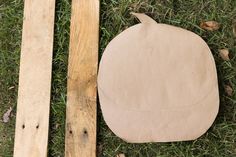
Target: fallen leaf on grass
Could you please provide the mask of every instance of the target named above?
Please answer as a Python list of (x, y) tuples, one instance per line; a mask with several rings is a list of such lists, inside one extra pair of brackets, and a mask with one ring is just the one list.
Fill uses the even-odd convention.
[(225, 93), (226, 91), (227, 95), (232, 96), (233, 92), (233, 90), (229, 85), (225, 85)]
[(214, 21), (204, 21), (206, 22), (201, 22), (200, 27), (203, 29), (210, 31), (218, 30), (220, 28), (220, 24), (218, 22)]
[(123, 154), (119, 154), (115, 157), (125, 157), (125, 155)]
[(14, 89), (14, 86), (12, 86), (8, 88), (9, 90)]
[(220, 57), (224, 60), (227, 61), (229, 61), (230, 60), (229, 55), (229, 50), (227, 49), (220, 49), (219, 52)]
[(60, 125), (57, 123), (55, 125), (55, 129), (58, 129)]
[(12, 107), (11, 107), (4, 113), (3, 118), (3, 122), (5, 123), (9, 122), (11, 113), (12, 111)]
[(233, 33), (236, 38), (236, 19), (233, 23)]

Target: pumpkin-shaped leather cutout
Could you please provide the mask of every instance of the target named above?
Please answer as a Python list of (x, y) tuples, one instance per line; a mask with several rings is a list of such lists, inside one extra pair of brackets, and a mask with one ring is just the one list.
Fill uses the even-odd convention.
[(164, 142), (194, 140), (202, 135), (207, 131), (214, 121), (218, 112), (219, 106), (219, 99), (217, 75), (214, 59), (208, 46), (201, 37), (190, 31), (177, 27), (165, 24), (159, 24), (149, 17), (144, 14), (133, 13), (142, 22), (127, 29), (113, 39), (106, 48), (101, 59), (98, 76), (98, 88), (100, 103), (104, 119), (108, 126), (114, 133), (125, 141), (133, 143), (156, 142)]

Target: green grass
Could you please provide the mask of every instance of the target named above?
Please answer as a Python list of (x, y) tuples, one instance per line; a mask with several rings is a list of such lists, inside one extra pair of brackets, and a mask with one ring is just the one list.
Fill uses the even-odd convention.
[[(129, 0), (101, 0), (100, 46), (100, 56), (109, 41), (124, 29), (137, 23), (138, 21), (130, 15), (130, 11), (146, 13), (155, 19), (156, 21), (182, 27), (198, 34), (207, 42), (213, 53), (217, 66), (221, 101), (219, 114), (215, 122), (208, 132), (197, 140), (188, 142), (163, 143), (147, 144), (127, 144), (112, 133), (105, 124), (100, 111), (98, 117), (98, 156), (113, 157), (119, 153), (123, 153), (128, 157), (204, 157), (232, 157), (236, 156), (236, 92), (230, 97), (224, 91), (224, 85), (230, 85), (236, 91), (236, 41), (233, 35), (232, 24), (236, 17), (236, 0)], [(19, 62), (23, 13), (23, 0), (0, 0), (0, 116), (2, 116), (10, 106), (13, 107), (13, 113), (10, 122), (5, 124), (0, 121), (0, 157), (11, 157), (13, 152), (14, 130), (18, 80)], [(68, 0), (57, 0), (56, 5), (56, 17), (53, 68), (52, 93), (51, 104), (49, 142), (49, 156), (56, 157), (64, 157), (65, 113), (67, 60), (68, 54), (71, 2)], [(222, 25), (219, 30), (212, 32), (205, 31), (199, 28), (199, 23), (206, 20), (213, 20), (217, 21)], [(219, 56), (217, 51), (222, 48), (229, 48), (231, 61), (223, 61)]]

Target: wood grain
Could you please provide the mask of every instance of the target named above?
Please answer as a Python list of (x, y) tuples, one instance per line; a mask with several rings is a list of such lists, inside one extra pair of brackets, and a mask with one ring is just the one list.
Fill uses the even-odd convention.
[(15, 135), (14, 153), (14, 157), (47, 157), (47, 151), (48, 135), (49, 121), (50, 97), (51, 78), (52, 56), (53, 42), (54, 22), (55, 0), (25, 0), (24, 11), (23, 32), (22, 36), (21, 59), (20, 64), (19, 85), (18, 94), (17, 111)]
[(97, 110), (96, 104), (97, 86), (96, 82), (97, 76), (98, 52), (99, 34), (99, 0), (72, 0), (72, 13), (71, 22), (70, 45), (68, 73), (67, 101), (66, 111), (67, 113), (66, 122), (66, 134), (65, 157), (96, 157), (96, 116)]

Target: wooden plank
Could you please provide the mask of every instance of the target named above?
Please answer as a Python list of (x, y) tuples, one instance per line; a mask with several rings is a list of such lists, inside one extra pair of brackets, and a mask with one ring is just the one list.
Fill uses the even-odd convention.
[(99, 0), (72, 0), (72, 13), (71, 22), (70, 45), (68, 73), (67, 101), (66, 111), (67, 113), (66, 120), (66, 125), (65, 154), (66, 157), (96, 157), (96, 151), (96, 108), (97, 83), (96, 85), (97, 73), (98, 55), (99, 33)]
[(50, 91), (51, 85), (52, 54), (53, 44), (54, 20), (55, 4), (55, 0), (24, 0), (24, 15), (23, 28), (22, 41), (21, 54), (19, 83), (18, 96), (17, 113), (15, 134), (14, 157), (46, 157), (47, 155), (48, 130), (49, 126)]

